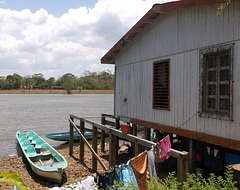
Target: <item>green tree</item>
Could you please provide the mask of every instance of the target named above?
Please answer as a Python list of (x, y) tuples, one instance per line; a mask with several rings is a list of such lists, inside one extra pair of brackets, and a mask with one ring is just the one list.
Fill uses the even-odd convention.
[(75, 85), (75, 81), (76, 77), (72, 74), (70, 73), (68, 73), (64, 75), (59, 79), (61, 85), (66, 91), (68, 94), (71, 94), (73, 89), (74, 89)]
[(44, 89), (45, 87), (45, 78), (44, 78), (42, 73), (37, 73), (39, 74), (35, 74), (32, 76), (33, 82), (33, 86), (35, 86), (39, 88)]
[(232, 0), (223, 0), (225, 1), (221, 4), (220, 5), (218, 8), (217, 15), (222, 15), (224, 10), (228, 5), (229, 7), (229, 3), (230, 4)]
[(54, 77), (50, 77), (49, 79), (45, 81), (45, 84), (46, 88), (51, 89), (53, 88), (51, 87), (55, 85), (55, 81), (56, 82)]

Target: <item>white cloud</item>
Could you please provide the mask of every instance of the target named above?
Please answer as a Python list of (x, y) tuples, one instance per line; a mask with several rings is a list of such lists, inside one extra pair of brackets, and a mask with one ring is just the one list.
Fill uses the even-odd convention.
[[(84, 70), (96, 71), (97, 72), (106, 69), (113, 70), (113, 66), (100, 64), (100, 59), (131, 27), (156, 3), (161, 1), (151, 0), (99, 0), (96, 4), (94, 8), (81, 7), (77, 9), (70, 9), (65, 14), (58, 18), (50, 14), (45, 9), (40, 9), (36, 12), (32, 12), (28, 9), (18, 11), (0, 8), (0, 74), (5, 76), (9, 74), (17, 73), (21, 75), (32, 75), (36, 73), (43, 73), (44, 77), (48, 78), (52, 76), (57, 77), (69, 72), (76, 75), (81, 75)], [(0, 4), (5, 1), (0, 0)]]

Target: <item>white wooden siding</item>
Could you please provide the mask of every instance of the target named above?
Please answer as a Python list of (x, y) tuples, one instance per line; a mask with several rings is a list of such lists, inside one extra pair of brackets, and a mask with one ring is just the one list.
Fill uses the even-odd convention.
[[(119, 54), (116, 58), (116, 83), (115, 106), (115, 115), (128, 117), (175, 127), (195, 131), (217, 136), (240, 140), (240, 55), (240, 3), (232, 3), (230, 7), (226, 9), (223, 16), (216, 16), (218, 5), (212, 6), (196, 6), (191, 8), (174, 10), (159, 17), (155, 22), (148, 27), (140, 34), (125, 48)], [(235, 43), (234, 47), (233, 92), (233, 115), (234, 121), (229, 121), (199, 117), (198, 115), (194, 116), (191, 120), (182, 126), (181, 125), (199, 111), (199, 49), (219, 43)], [(153, 66), (153, 62), (166, 59), (170, 59), (170, 111), (152, 110)]]

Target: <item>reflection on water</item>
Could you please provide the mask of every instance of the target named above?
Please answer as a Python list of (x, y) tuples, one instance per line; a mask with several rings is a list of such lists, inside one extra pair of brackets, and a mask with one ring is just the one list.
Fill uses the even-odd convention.
[(100, 122), (101, 113), (113, 114), (113, 104), (114, 94), (75, 94), (71, 95), (59, 94), (0, 94), (0, 127), (1, 131), (0, 136), (0, 158), (12, 154), (17, 154), (16, 145), (16, 139), (15, 135), (18, 130), (24, 130), (29, 129), (34, 131), (50, 144), (53, 146), (59, 145), (63, 142), (54, 141), (45, 137), (46, 133), (62, 132), (69, 131), (69, 125), (68, 118), (70, 113), (82, 117), (87, 117), (96, 122)]

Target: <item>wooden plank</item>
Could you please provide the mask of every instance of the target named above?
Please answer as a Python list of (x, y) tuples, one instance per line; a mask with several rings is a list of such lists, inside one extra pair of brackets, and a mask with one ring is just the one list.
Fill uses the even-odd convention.
[[(97, 153), (97, 133), (98, 135), (97, 131), (97, 127), (93, 126), (92, 139), (92, 146), (93, 150)], [(92, 168), (93, 172), (96, 172), (97, 170), (97, 160), (95, 156), (94, 155), (93, 153), (92, 156)]]
[[(84, 160), (84, 141), (81, 137), (80, 142), (80, 162), (82, 162), (83, 164)], [(83, 135), (85, 131), (85, 123), (82, 121), (80, 121), (80, 130)]]
[[(70, 122), (69, 126), (70, 134), (69, 139), (70, 137), (69, 142), (69, 155), (72, 155), (73, 153), (73, 127)], [(70, 117), (73, 122), (74, 119)]]

